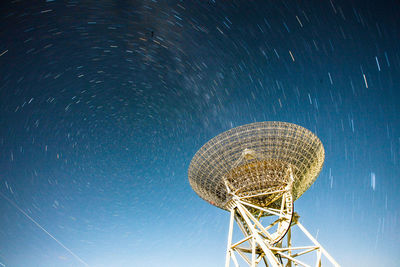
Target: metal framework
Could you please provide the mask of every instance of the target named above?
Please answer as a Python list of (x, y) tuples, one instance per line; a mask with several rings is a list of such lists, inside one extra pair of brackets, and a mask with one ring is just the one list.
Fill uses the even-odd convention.
[[(262, 261), (268, 266), (309, 266), (301, 261), (300, 256), (316, 252), (316, 266), (321, 266), (322, 254), (335, 266), (339, 266), (334, 260), (298, 221), (298, 215), (294, 213), (293, 203), (298, 198), (308, 189), (318, 176), (324, 161), (324, 148), (318, 137), (308, 130), (298, 125), (282, 122), (258, 122), (234, 128), (215, 137), (208, 142), (195, 154), (189, 167), (189, 182), (196, 193), (211, 204), (230, 212), (231, 216), (230, 223), (225, 267), (229, 267), (231, 262), (238, 267), (237, 254), (250, 266), (255, 267)], [(292, 247), (291, 230), (292, 226), (296, 226), (311, 240), (312, 246)], [(233, 228), (235, 220), (244, 237), (237, 242), (233, 242)], [(282, 243), (286, 238), (287, 244)]]
[[(230, 220), (225, 267), (230, 267), (233, 261), (235, 267), (239, 267), (238, 256), (249, 266), (256, 267), (261, 261), (267, 266), (279, 267), (304, 266), (306, 267), (311, 266), (303, 261), (302, 256), (311, 254), (315, 254), (315, 261), (314, 266), (321, 266), (323, 257), (333, 266), (338, 267), (340, 266), (331, 256), (305, 228), (298, 220), (299, 216), (293, 212), (293, 203), (289, 190), (283, 190), (280, 199), (281, 209), (266, 208), (258, 207), (248, 202), (248, 198), (239, 197), (234, 195), (228, 205), (230, 212)], [(311, 244), (307, 244), (302, 246), (293, 246), (291, 229), (296, 225), (309, 240)], [(235, 220), (244, 236), (235, 242), (233, 242), (234, 224)], [(263, 223), (264, 216), (271, 217), (268, 223)]]
[[(284, 122), (258, 122), (237, 127), (224, 132), (210, 140), (196, 153), (190, 164), (188, 173), (190, 185), (199, 196), (208, 202), (220, 208), (227, 210), (226, 205), (229, 197), (223, 176), (234, 168), (247, 163), (265, 160), (270, 162), (274, 160), (291, 166), (294, 179), (292, 193), (294, 200), (301, 196), (313, 183), (321, 170), (324, 160), (324, 148), (318, 137), (308, 130), (300, 126)], [(263, 169), (255, 168), (256, 172), (249, 172), (243, 179), (238, 175), (235, 179), (235, 184), (242, 188), (250, 188), (256, 190), (263, 190), (269, 187), (271, 181), (275, 186), (275, 173), (280, 174), (280, 170), (264, 168)]]

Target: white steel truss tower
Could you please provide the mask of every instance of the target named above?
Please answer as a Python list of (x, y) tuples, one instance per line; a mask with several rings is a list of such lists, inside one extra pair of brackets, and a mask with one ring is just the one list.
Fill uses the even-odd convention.
[[(269, 208), (259, 207), (246, 201), (249, 197), (243, 197), (233, 196), (231, 200), (228, 204), (230, 211), (230, 220), (225, 267), (230, 267), (232, 262), (234, 267), (239, 267), (238, 256), (249, 266), (256, 267), (261, 261), (267, 266), (279, 267), (306, 266), (321, 266), (323, 257), (335, 267), (340, 266), (310, 233), (305, 228), (302, 224), (298, 221), (299, 217), (296, 213), (292, 213), (293, 207), (290, 194), (286, 193), (281, 194), (281, 210)], [(312, 243), (302, 246), (292, 246), (292, 233), (291, 228), (297, 226), (308, 239)], [(244, 236), (238, 241), (233, 244), (234, 225), (235, 221)], [(308, 254), (315, 253), (315, 263), (310, 265), (302, 261), (299, 257)], [(261, 219), (265, 216), (273, 217), (272, 222), (264, 226)]]

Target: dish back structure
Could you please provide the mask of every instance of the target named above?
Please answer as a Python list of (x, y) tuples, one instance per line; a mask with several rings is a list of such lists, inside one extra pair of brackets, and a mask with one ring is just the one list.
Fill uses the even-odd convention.
[[(291, 123), (272, 121), (268, 122), (257, 122), (237, 127), (222, 133), (208, 141), (195, 155), (190, 164), (188, 174), (191, 187), (201, 198), (222, 209), (228, 210), (226, 205), (229, 199), (228, 189), (241, 196), (255, 194), (269, 189), (273, 190), (287, 184), (285, 173), (291, 169), (293, 176), (293, 182), (292, 191), (293, 201), (300, 197), (313, 183), (321, 170), (324, 160), (324, 148), (319, 138), (310, 131), (300, 126)], [(259, 198), (257, 204), (262, 206), (275, 205), (269, 198)]]

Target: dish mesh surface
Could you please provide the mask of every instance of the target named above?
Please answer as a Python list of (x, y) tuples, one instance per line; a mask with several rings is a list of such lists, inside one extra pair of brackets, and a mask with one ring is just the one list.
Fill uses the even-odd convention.
[[(282, 189), (288, 182), (291, 170), (293, 177), (292, 193), (294, 201), (300, 197), (313, 183), (321, 170), (324, 160), (324, 148), (319, 138), (310, 131), (300, 126), (291, 123), (281, 122), (256, 122), (231, 129), (213, 138), (200, 148), (191, 161), (188, 172), (189, 182), (193, 189), (201, 198), (218, 207), (226, 209), (225, 205), (229, 197), (227, 187), (237, 195), (242, 196), (257, 194), (274, 190)], [(268, 206), (268, 199), (257, 198), (260, 206)]]

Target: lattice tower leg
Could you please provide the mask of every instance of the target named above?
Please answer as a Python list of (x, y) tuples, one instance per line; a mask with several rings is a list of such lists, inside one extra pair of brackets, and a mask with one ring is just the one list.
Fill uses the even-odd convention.
[[(245, 205), (238, 197), (230, 203), (230, 221), (225, 266), (229, 267), (232, 261), (235, 267), (239, 267), (238, 257), (242, 258), (247, 264), (247, 266), (256, 267), (262, 260), (266, 266), (276, 267), (287, 266), (285, 267), (299, 266), (312, 266), (299, 259), (300, 256), (316, 252), (316, 261), (314, 266), (321, 266), (322, 255), (331, 263), (331, 266), (339, 267), (340, 266), (307, 230), (298, 221), (298, 216), (296, 213), (294, 216), (286, 235), (286, 247), (282, 239), (274, 243), (272, 241), (275, 233), (268, 232), (271, 228), (271, 224), (267, 226), (263, 226), (260, 221), (261, 216), (257, 218), (253, 216), (254, 212), (254, 204), (250, 207)], [(292, 247), (292, 233), (290, 227), (297, 226), (314, 245)], [(244, 237), (233, 244), (234, 224), (235, 220), (244, 236)], [(284, 217), (280, 217), (277, 221), (282, 221)]]
[[(284, 193), (279, 195), (282, 200), (282, 206), (280, 210), (273, 211), (255, 205), (245, 201), (241, 198), (235, 196), (231, 202), (230, 205), (231, 212), (226, 257), (226, 262), (225, 266), (229, 267), (232, 260), (236, 267), (239, 266), (236, 256), (240, 257), (249, 265), (247, 266), (255, 267), (262, 261), (269, 262), (270, 266), (275, 267), (282, 266), (282, 264), (278, 257), (276, 257), (271, 249), (271, 244), (278, 242), (283, 237), (290, 225), (292, 213), (292, 203), (291, 196)], [(265, 227), (261, 224), (260, 219), (265, 212), (271, 212), (278, 216), (278, 219), (267, 227)], [(232, 244), (233, 226), (235, 220), (243, 234), (244, 238), (238, 242)], [(274, 232), (269, 232), (274, 226), (278, 229)], [(242, 247), (245, 243), (248, 247)], [(245, 254), (251, 254), (248, 256)], [(259, 216), (254, 215), (259, 214)]]

